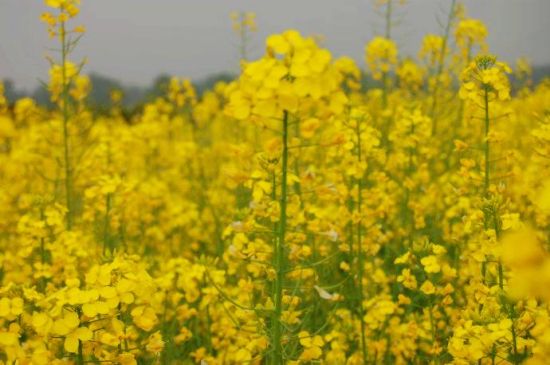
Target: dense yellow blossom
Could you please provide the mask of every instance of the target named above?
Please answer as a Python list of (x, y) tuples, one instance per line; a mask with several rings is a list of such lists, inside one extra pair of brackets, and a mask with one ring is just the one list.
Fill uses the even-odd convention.
[(550, 356), (550, 182), (550, 82), (532, 86), (530, 69), (522, 60), (516, 69), (517, 82), (509, 83), (510, 67), (485, 53), (488, 30), (481, 21), (465, 18), (462, 7), (451, 8), (447, 32), (425, 36), (417, 58), (403, 57), (391, 35), (392, 7), (404, 1), (376, 1), (387, 13), (387, 34), (370, 39), (364, 49), (367, 69), (348, 57), (337, 58), (315, 38), (292, 29), (268, 36), (260, 58), (247, 60), (248, 35), (257, 29), (254, 13), (232, 13), (233, 29), (241, 39), (241, 72), (232, 80), (203, 91), (185, 77), (171, 77), (163, 93), (128, 111), (121, 90), (111, 90), (111, 108), (94, 108), (87, 100), (92, 86), (83, 62), (71, 61), (83, 27), (74, 24), (80, 5), (78, 0), (46, 0), (52, 11), (40, 17), (63, 52), (52, 57), (47, 88), (53, 105), (45, 107), (27, 97), (10, 101), (0, 83), (0, 364), (249, 364), (253, 365), (472, 364), (546, 365)]
[(366, 62), (372, 75), (375, 80), (380, 80), (384, 74), (387, 74), (397, 63), (398, 50), (394, 41), (379, 36), (376, 37), (368, 43), (365, 49), (365, 54)]

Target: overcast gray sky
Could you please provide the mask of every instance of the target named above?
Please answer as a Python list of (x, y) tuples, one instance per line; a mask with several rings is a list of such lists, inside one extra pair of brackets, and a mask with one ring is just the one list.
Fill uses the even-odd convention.
[[(325, 34), (326, 46), (337, 56), (349, 54), (362, 64), (364, 44), (376, 33), (381, 31), (383, 23), (374, 10), (374, 0), (82, 0), (81, 15), (76, 19), (88, 28), (73, 58), (78, 59), (86, 55), (90, 61), (85, 70), (112, 76), (130, 84), (145, 85), (162, 72), (196, 79), (221, 71), (236, 71), (238, 62), (237, 40), (232, 32), (229, 14), (232, 10), (256, 11), (259, 30), (253, 38), (253, 57), (262, 54), (264, 36), (293, 27), (305, 34)], [(512, 61), (521, 56), (526, 56), (535, 64), (550, 64), (550, 0), (465, 0), (469, 16), (481, 19), (488, 25), (491, 51), (507, 61)], [(40, 14), (46, 9), (42, 0), (0, 0), (0, 78), (12, 78), (20, 88), (31, 88), (37, 85), (37, 79), (46, 79), (48, 66), (44, 56), (48, 47), (54, 46), (54, 41), (48, 39), (44, 25), (39, 20)], [(403, 54), (416, 54), (423, 34), (440, 32), (436, 19), (437, 14), (443, 16), (451, 0), (409, 0), (407, 5), (399, 12), (405, 15), (394, 33)]]

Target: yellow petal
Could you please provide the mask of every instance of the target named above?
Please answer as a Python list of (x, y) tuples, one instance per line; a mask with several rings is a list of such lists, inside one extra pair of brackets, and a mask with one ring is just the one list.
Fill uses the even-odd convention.
[(79, 342), (78, 337), (73, 334), (71, 334), (65, 338), (64, 344), (64, 348), (66, 352), (75, 353), (79, 352), (78, 351)]
[(80, 327), (74, 331), (72, 335), (74, 334), (76, 337), (82, 341), (90, 341), (93, 337), (93, 332), (87, 327)]

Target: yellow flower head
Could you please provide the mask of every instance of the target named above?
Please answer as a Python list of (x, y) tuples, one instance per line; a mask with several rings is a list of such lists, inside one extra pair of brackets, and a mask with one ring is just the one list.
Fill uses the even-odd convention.
[(372, 75), (375, 80), (382, 80), (382, 75), (389, 72), (393, 66), (397, 64), (398, 49), (394, 41), (377, 35), (373, 40), (369, 42), (365, 48), (365, 54), (366, 62)]
[(431, 67), (436, 66), (440, 61), (443, 55), (442, 56), (444, 42), (444, 38), (440, 35), (428, 34), (423, 39), (421, 48), (418, 55), (420, 59), (427, 63)]
[(502, 101), (510, 99), (510, 88), (508, 78), (506, 74), (512, 71), (505, 63), (497, 61), (496, 57), (491, 55), (481, 55), (476, 57), (462, 73), (461, 77), (462, 83), (459, 94), (461, 98), (471, 100), (482, 106), (486, 95), (489, 101), (499, 100)]
[(467, 59), (476, 46), (479, 47), (482, 52), (486, 52), (487, 48), (485, 41), (488, 34), (487, 28), (482, 21), (475, 19), (465, 19), (460, 21), (456, 27), (454, 35), (455, 35), (456, 42), (464, 58)]
[(435, 287), (431, 281), (430, 280), (426, 280), (421, 286), (420, 289), (423, 293), (427, 295), (431, 295), (435, 293)]

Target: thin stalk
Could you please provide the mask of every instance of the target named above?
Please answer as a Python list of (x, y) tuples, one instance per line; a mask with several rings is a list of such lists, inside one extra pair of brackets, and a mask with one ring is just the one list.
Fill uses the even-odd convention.
[(489, 107), (489, 102), (488, 89), (487, 85), (484, 89), (484, 103), (485, 115), (484, 119), (485, 123), (485, 144), (484, 148), (485, 160), (484, 188), (484, 194), (487, 199), (490, 181), (490, 151), (489, 132), (490, 128)]
[[(409, 203), (411, 199), (411, 195), (414, 193), (407, 187), (405, 187), (405, 197), (403, 207), (403, 212), (404, 216), (403, 221), (404, 226), (410, 225), (410, 229), (408, 235), (408, 240), (409, 248), (412, 248), (413, 241), (413, 237), (415, 232), (415, 228), (414, 211), (409, 207)], [(414, 156), (415, 158), (417, 147), (410, 147), (408, 150), (409, 159), (408, 166), (406, 170), (406, 174), (407, 178), (413, 173), (414, 169)], [(415, 132), (415, 123), (413, 122), (411, 124), (410, 133), (411, 137)]]
[[(484, 118), (485, 122), (485, 147), (484, 149), (485, 157), (484, 195), (487, 199), (489, 196), (490, 172), (490, 147), (489, 136), (490, 126), (488, 86), (484, 86), (484, 100), (485, 114)], [(504, 307), (508, 306), (508, 316), (512, 323), (511, 329), (512, 335), (512, 340), (513, 362), (516, 365), (520, 363), (517, 347), (517, 337), (514, 323), (515, 313), (513, 304), (504, 302), (503, 305)], [(496, 210), (492, 210), (491, 212), (496, 236), (497, 240), (500, 239), (500, 226), (498, 216)], [(504, 272), (502, 263), (499, 257), (498, 264), (498, 284), (500, 289), (504, 290)], [(485, 220), (485, 226), (487, 227), (489, 218), (487, 213)]]
[[(346, 229), (348, 233), (347, 236), (348, 252), (346, 258), (348, 263), (353, 264), (354, 254), (354, 241), (355, 237), (353, 220), (352, 222), (351, 218), (348, 224), (347, 223)], [(352, 293), (353, 293), (355, 285), (353, 280), (349, 280), (347, 286), (348, 287), (346, 291), (347, 292), (349, 291), (350, 295), (345, 295), (347, 305), (352, 311), (355, 307), (355, 299)], [(347, 200), (347, 204), (348, 210), (351, 215), (355, 209), (355, 203), (352, 195), (354, 180), (352, 176), (347, 183), (350, 193), (350, 195)]]
[[(385, 113), (388, 106), (389, 80), (388, 72), (383, 72), (382, 77), (382, 108)], [(389, 144), (389, 136), (391, 117), (386, 116), (382, 115), (382, 124), (381, 128), (382, 136), (381, 141), (382, 139), (382, 146), (387, 147)]]
[(83, 351), (82, 341), (79, 340), (78, 348), (77, 363), (78, 365), (82, 365), (84, 364), (84, 360)]
[(393, 7), (392, 0), (388, 0), (387, 6), (386, 9), (386, 15), (385, 34), (385, 38), (390, 39), (391, 37), (391, 31), (392, 13)]
[(515, 312), (513, 304), (510, 304), (510, 309), (509, 316), (512, 321), (511, 331), (512, 335), (512, 340), (513, 358), (513, 362), (515, 365), (519, 365), (521, 362), (518, 355), (517, 340), (517, 336), (514, 324)]
[[(392, 12), (393, 8), (392, 0), (388, 0), (386, 8), (385, 22), (386, 20), (385, 29), (385, 39), (391, 39)], [(388, 99), (388, 73), (384, 71), (382, 76), (383, 90), (383, 109), (387, 109)]]
[(104, 220), (104, 245), (103, 249), (104, 255), (108, 250), (112, 251), (114, 249), (113, 248), (111, 244), (110, 221), (110, 214), (112, 207), (112, 195), (113, 194), (109, 193), (106, 196), (106, 200), (105, 202), (106, 206)]
[[(498, 284), (500, 289), (504, 291), (504, 272), (502, 262), (500, 258), (498, 260)], [(497, 241), (500, 240), (501, 233), (501, 229), (500, 224), (497, 213), (493, 211), (493, 220), (495, 232), (496, 237)]]
[[(432, 352), (436, 343), (436, 330), (434, 318), (433, 313), (433, 303), (431, 303), (430, 306), (429, 312), (430, 326), (431, 334)], [(433, 352), (432, 357), (434, 364), (439, 364), (439, 360), (438, 356), (434, 353)]]
[[(76, 362), (77, 365), (82, 365), (86, 362), (84, 360), (83, 349), (83, 345), (81, 340), (78, 340), (78, 350)], [(81, 320), (82, 314), (82, 312), (80, 308), (77, 308), (77, 312), (79, 319), (80, 320)]]
[(431, 107), (430, 116), (433, 120), (432, 129), (432, 136), (436, 134), (437, 128), (437, 119), (435, 115), (436, 108), (437, 104), (437, 94), (439, 90), (440, 82), (440, 77), (443, 72), (445, 61), (445, 56), (447, 49), (451, 25), (453, 21), (455, 14), (455, 10), (456, 0), (452, 0), (450, 9), (444, 34), (443, 41), (438, 61), (438, 67), (436, 73), (436, 78), (433, 93), (433, 98)]
[[(485, 114), (484, 118), (485, 128), (484, 137), (485, 135), (484, 154), (485, 161), (484, 182), (484, 191), (483, 196), (488, 199), (489, 195), (490, 169), (490, 145), (488, 137), (490, 128), (489, 108), (488, 91), (488, 87), (484, 85), (484, 110)], [(482, 263), (481, 271), (483, 284), (486, 285), (487, 259), (487, 255), (485, 255), (485, 259)], [(489, 212), (485, 211), (484, 224), (485, 229), (488, 229), (489, 223)], [(483, 308), (483, 304), (480, 303), (479, 308)]]
[(279, 365), (284, 364), (284, 360), (282, 346), (282, 325), (281, 321), (282, 311), (283, 280), (285, 267), (285, 260), (284, 256), (286, 228), (287, 190), (288, 150), (288, 120), (289, 116), (287, 111), (284, 111), (282, 140), (283, 144), (282, 158), (281, 163), (282, 175), (280, 184), (281, 186), (281, 193), (279, 198), (280, 210), (280, 215), (278, 227), (277, 238), (275, 242), (275, 256), (274, 265), (276, 273), (273, 296), (275, 306), (271, 320), (271, 330), (273, 350), (272, 355), (272, 365)]
[(382, 101), (383, 109), (386, 109), (388, 104), (388, 74), (387, 72), (383, 72), (382, 78), (383, 88), (383, 96)]
[(248, 39), (246, 26), (242, 25), (244, 24), (244, 19), (246, 15), (242, 12), (240, 15), (241, 26), (240, 27), (240, 39), (241, 37), (240, 52), (241, 60), (246, 61), (247, 61), (247, 41)]
[(66, 226), (67, 230), (71, 230), (73, 225), (73, 206), (72, 195), (73, 193), (72, 168), (70, 160), (69, 121), (68, 98), (69, 100), (68, 89), (68, 83), (66, 66), (67, 58), (67, 48), (65, 24), (61, 22), (61, 36), (62, 78), (63, 87), (62, 94), (63, 137), (64, 153), (65, 181), (67, 217), (66, 218)]
[[(358, 302), (361, 328), (361, 344), (363, 363), (366, 364), (368, 355), (367, 351), (366, 336), (365, 332), (366, 330), (366, 326), (364, 318), (363, 295), (364, 260), (362, 245), (362, 240), (363, 230), (361, 218), (362, 212), (362, 200), (363, 180), (362, 177), (357, 180), (357, 206), (356, 206), (359, 222), (358, 220), (356, 229), (357, 237), (357, 241), (358, 283), (358, 294), (359, 304)], [(357, 146), (357, 158), (360, 163), (362, 160), (362, 151), (359, 120), (357, 122), (356, 128)]]
[[(453, 138), (450, 138), (448, 143), (449, 149), (449, 155), (451, 155), (454, 148), (454, 144), (453, 142), (455, 138), (460, 138), (462, 137), (460, 133), (463, 122), (464, 116), (464, 100), (460, 99), (458, 102), (458, 109), (455, 121), (453, 124), (453, 132), (452, 134)], [(466, 60), (466, 64), (469, 64), (471, 60), (470, 53), (471, 46), (468, 46), (468, 48)], [(447, 159), (447, 168), (451, 162), (451, 159)]]
[[(41, 263), (43, 266), (46, 262), (45, 240), (42, 236), (40, 239), (40, 255)], [(40, 211), (40, 217), (41, 221), (45, 221), (45, 217), (44, 210), (41, 206)]]
[[(44, 237), (40, 237), (40, 257), (41, 263), (43, 266), (46, 262), (46, 258), (45, 241)], [(45, 276), (41, 276), (38, 285), (39, 283), (38, 288), (40, 292), (44, 293), (46, 288), (47, 282)], [(44, 209), (41, 206), (40, 211), (40, 217), (41, 221), (44, 221), (45, 219)]]
[[(385, 39), (391, 39), (392, 13), (393, 9), (393, 5), (392, 0), (388, 0), (386, 7), (385, 22)], [(384, 71), (382, 75), (382, 107), (385, 112), (388, 106), (389, 80), (390, 82), (388, 72)], [(389, 118), (385, 117), (383, 118), (382, 137), (383, 145), (386, 145), (388, 142), (389, 126)]]
[[(107, 248), (113, 252), (114, 248), (112, 244), (110, 222), (111, 218), (110, 216), (113, 205), (113, 198), (112, 193), (107, 193), (105, 201), (105, 210), (104, 223), (103, 252), (105, 255)], [(107, 141), (107, 159), (106, 163), (108, 168), (110, 168), (112, 164), (111, 147), (110, 138)], [(111, 133), (111, 124), (108, 124), (109, 130)]]

